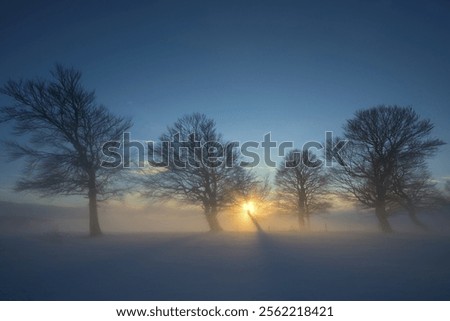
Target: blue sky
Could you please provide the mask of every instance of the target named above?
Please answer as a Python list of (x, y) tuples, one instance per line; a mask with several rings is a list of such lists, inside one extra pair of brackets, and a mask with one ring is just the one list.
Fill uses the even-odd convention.
[[(15, 1), (2, 5), (0, 12), (0, 84), (11, 78), (47, 77), (49, 69), (57, 62), (82, 70), (86, 87), (96, 89), (98, 101), (109, 107), (113, 112), (134, 118), (133, 138), (147, 140), (156, 139), (166, 126), (184, 114), (196, 111), (203, 112), (216, 120), (219, 129), (227, 139), (262, 141), (264, 133), (271, 132), (274, 140), (293, 140), (298, 147), (310, 139), (322, 141), (326, 130), (340, 133), (343, 124), (356, 110), (380, 104), (412, 105), (421, 116), (432, 119), (436, 126), (433, 134), (450, 143), (450, 3), (446, 1), (387, 1), (75, 1)], [(21, 198), (9, 191), (20, 172), (20, 163), (8, 163), (2, 154), (0, 199)], [(439, 180), (450, 175), (450, 147), (445, 145), (430, 164), (434, 177)], [(0, 134), (5, 138), (11, 138), (9, 126), (1, 125)], [(1, 106), (9, 101), (4, 97), (0, 97)]]

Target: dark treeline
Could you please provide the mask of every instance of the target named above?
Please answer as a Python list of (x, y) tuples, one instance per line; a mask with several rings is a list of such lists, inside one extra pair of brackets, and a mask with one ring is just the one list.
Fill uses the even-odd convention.
[[(105, 107), (96, 103), (94, 92), (85, 89), (81, 82), (81, 72), (57, 64), (49, 80), (31, 80), (9, 81), (1, 87), (0, 92), (11, 98), (11, 104), (0, 108), (0, 122), (13, 122), (13, 135), (25, 136), (26, 144), (11, 141), (6, 143), (12, 159), (25, 158), (26, 168), (16, 186), (17, 191), (34, 191), (43, 196), (56, 195), (84, 195), (89, 201), (89, 229), (92, 236), (101, 234), (96, 204), (111, 197), (119, 197), (126, 192), (137, 191), (152, 201), (170, 200), (200, 206), (212, 232), (222, 230), (218, 217), (221, 210), (253, 200), (261, 203), (270, 201), (280, 209), (296, 214), (301, 231), (309, 228), (311, 215), (332, 208), (335, 197), (348, 199), (373, 210), (382, 231), (392, 232), (389, 217), (395, 211), (404, 210), (415, 225), (426, 228), (417, 215), (418, 211), (436, 203), (439, 193), (431, 178), (427, 162), (445, 142), (432, 136), (433, 125), (430, 120), (421, 118), (411, 107), (391, 106), (378, 106), (358, 111), (344, 125), (343, 138), (348, 141), (340, 152), (343, 162), (336, 162), (331, 168), (313, 160), (324, 159), (325, 155), (314, 154), (309, 150), (291, 150), (276, 169), (273, 185), (261, 179), (250, 169), (242, 166), (243, 157), (237, 148), (221, 150), (220, 163), (214, 153), (227, 143), (217, 129), (215, 121), (202, 114), (195, 113), (178, 118), (159, 138), (160, 142), (170, 141), (174, 136), (178, 136), (178, 143), (183, 142), (183, 148), (166, 149), (163, 144), (153, 144), (151, 152), (165, 159), (168, 163), (163, 167), (153, 167), (149, 170), (125, 171), (123, 167), (103, 168), (101, 164), (105, 157), (102, 151), (103, 144), (109, 141), (121, 141), (124, 132), (132, 128), (131, 120), (113, 114)], [(260, 229), (257, 219), (247, 210), (255, 225)]]

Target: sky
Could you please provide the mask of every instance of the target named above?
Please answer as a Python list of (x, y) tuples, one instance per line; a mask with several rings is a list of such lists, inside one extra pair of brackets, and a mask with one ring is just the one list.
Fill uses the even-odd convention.
[[(435, 126), (434, 135), (450, 143), (450, 4), (449, 0), (407, 1), (299, 1), (11, 1), (0, 6), (0, 85), (11, 79), (47, 77), (56, 62), (82, 70), (85, 87), (96, 90), (97, 100), (115, 113), (133, 118), (132, 139), (155, 140), (172, 123), (183, 114), (201, 112), (216, 120), (218, 128), (228, 140), (246, 141), (251, 140), (262, 141), (265, 134), (271, 132), (273, 140), (292, 140), (297, 148), (310, 140), (323, 141), (326, 130), (341, 134), (343, 125), (357, 110), (383, 104), (411, 105), (422, 117), (431, 119)], [(15, 180), (20, 176), (21, 162), (9, 163), (3, 152), (0, 156), (0, 200), (22, 200), (25, 196), (10, 192)], [(439, 182), (450, 177), (450, 147), (446, 144), (429, 164), (434, 177)], [(10, 126), (1, 123), (0, 132), (3, 139), (11, 139)], [(0, 106), (10, 101), (0, 95)]]

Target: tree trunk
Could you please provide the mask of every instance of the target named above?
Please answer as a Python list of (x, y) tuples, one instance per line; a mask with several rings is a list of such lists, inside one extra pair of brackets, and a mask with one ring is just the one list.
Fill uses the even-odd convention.
[(211, 232), (219, 232), (223, 230), (217, 218), (217, 214), (207, 213), (205, 213), (206, 218)]
[(305, 229), (306, 225), (305, 218), (306, 209), (305, 202), (305, 198), (304, 193), (302, 190), (298, 196), (298, 214), (297, 212), (298, 218), (299, 228), (301, 231)]
[(205, 204), (205, 215), (211, 232), (219, 232), (223, 230), (217, 218), (218, 211), (216, 206), (212, 206), (208, 204)]
[(100, 227), (98, 218), (97, 201), (97, 195), (95, 177), (89, 179), (89, 189), (88, 193), (89, 201), (89, 226), (90, 236), (98, 236), (102, 234)]
[(411, 221), (417, 226), (424, 230), (428, 230), (427, 226), (423, 223), (417, 218), (416, 209), (413, 205), (408, 205), (407, 208), (408, 214)]
[(380, 227), (383, 232), (388, 233), (393, 232), (393, 231), (388, 220), (384, 202), (381, 202), (375, 206), (375, 213), (377, 218), (379, 222)]
[(300, 230), (304, 230), (305, 228), (305, 221), (303, 213), (299, 211), (297, 214), (298, 218), (299, 228)]
[(305, 214), (306, 218), (306, 226), (309, 231), (311, 229), (310, 218), (310, 214), (307, 210)]

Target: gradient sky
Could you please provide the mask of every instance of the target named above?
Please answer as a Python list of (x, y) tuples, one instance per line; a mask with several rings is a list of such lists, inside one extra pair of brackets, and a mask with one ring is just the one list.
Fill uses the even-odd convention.
[[(339, 134), (344, 123), (356, 110), (380, 104), (412, 105), (420, 115), (432, 120), (437, 125), (433, 134), (450, 143), (450, 2), (446, 0), (410, 1), (384, 1), (84, 1), (11, 1), (0, 6), (0, 84), (11, 78), (45, 77), (56, 62), (82, 70), (85, 86), (96, 90), (98, 100), (116, 113), (134, 118), (133, 139), (155, 140), (167, 126), (184, 114), (199, 111), (217, 120), (218, 127), (227, 139), (261, 141), (265, 133), (271, 131), (273, 139), (294, 141), (297, 147), (311, 139), (323, 141), (325, 131), (334, 131)], [(0, 200), (17, 200), (24, 197), (10, 192), (11, 187), (20, 174), (21, 162), (7, 163), (5, 155), (1, 155), (1, 176)], [(430, 163), (434, 176), (438, 181), (450, 176), (450, 148), (447, 144)], [(0, 134), (5, 138), (11, 138), (9, 126), (1, 125)], [(9, 101), (4, 97), (0, 97), (0, 106)]]

